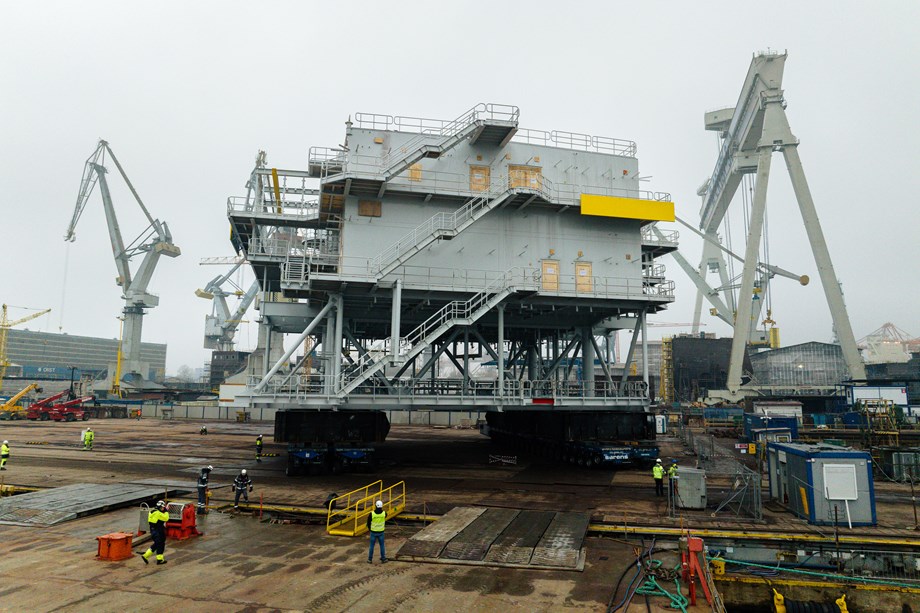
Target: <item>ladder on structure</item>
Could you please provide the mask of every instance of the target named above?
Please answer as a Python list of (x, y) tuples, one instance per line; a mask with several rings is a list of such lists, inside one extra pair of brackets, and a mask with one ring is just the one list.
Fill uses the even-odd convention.
[(461, 142), (469, 138), (473, 144), (478, 140), (494, 142), (500, 147), (507, 143), (517, 130), (518, 107), (488, 104), (478, 104), (455, 119), (445, 123), (441, 127), (425, 129), (413, 139), (384, 155), (381, 159), (382, 178), (385, 183), (423, 158), (438, 158)]
[(406, 505), (405, 483), (401, 481), (384, 489), (382, 480), (378, 480), (366, 486), (337, 497), (330, 500), (327, 516), (327, 533), (332, 535), (349, 536), (357, 536), (367, 532), (367, 518), (373, 511), (377, 500), (382, 501), (387, 520), (392, 519), (403, 511)]
[(366, 352), (344, 376), (336, 395), (343, 398), (385, 366), (388, 361), (404, 363), (415, 358), (452, 327), (458, 325), (471, 325), (496, 306), (512, 293), (521, 289), (529, 289), (526, 274), (519, 276), (521, 268), (513, 268), (491, 283), (486, 289), (467, 300), (450, 302), (403, 338), (401, 344), (408, 346), (408, 351), (395, 359), (387, 351), (376, 357)]

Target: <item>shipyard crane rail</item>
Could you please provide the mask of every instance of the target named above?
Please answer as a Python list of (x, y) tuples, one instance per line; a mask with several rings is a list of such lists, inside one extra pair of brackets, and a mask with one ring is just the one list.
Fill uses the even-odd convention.
[[(260, 289), (258, 282), (254, 280), (246, 292), (227, 292), (222, 287), (240, 267), (245, 260), (240, 260), (228, 272), (213, 279), (203, 288), (195, 291), (197, 297), (212, 300), (212, 314), (206, 316), (205, 329), (204, 348), (222, 351), (232, 351), (235, 333), (246, 312), (254, 300)], [(240, 295), (241, 300), (236, 309), (231, 313), (227, 300), (230, 295)]]
[[(71, 242), (75, 240), (76, 227), (96, 184), (99, 184), (117, 272), (116, 284), (122, 288), (125, 305), (123, 309), (124, 325), (122, 348), (125, 375), (134, 373), (146, 379), (146, 373), (140, 358), (140, 350), (144, 311), (158, 305), (159, 297), (148, 292), (148, 286), (161, 256), (178, 257), (182, 252), (172, 241), (172, 236), (166, 223), (153, 218), (106, 141), (100, 140), (95, 151), (86, 161), (73, 215), (65, 235), (65, 240)], [(111, 159), (149, 223), (147, 227), (128, 246), (124, 243), (106, 177), (107, 171), (105, 164), (106, 154)], [(143, 260), (133, 276), (130, 267), (131, 258), (141, 253), (145, 254)]]
[(29, 321), (48, 313), (52, 309), (46, 309), (12, 321), (8, 320), (8, 305), (3, 304), (0, 314), (0, 389), (2, 391), (3, 379), (10, 364), (6, 351), (8, 330), (13, 327)]

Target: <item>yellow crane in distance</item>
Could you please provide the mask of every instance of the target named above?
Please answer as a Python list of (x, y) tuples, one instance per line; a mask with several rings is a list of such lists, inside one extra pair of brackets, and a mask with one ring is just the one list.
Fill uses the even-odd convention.
[(42, 389), (37, 383), (32, 383), (0, 405), (0, 419), (7, 419), (22, 418), (22, 407), (16, 403), (30, 392), (36, 390), (41, 393)]
[(8, 367), (10, 363), (7, 357), (6, 349), (7, 345), (7, 334), (9, 329), (13, 327), (29, 321), (45, 314), (49, 313), (52, 309), (46, 309), (29, 315), (19, 319), (10, 321), (8, 318), (8, 305), (2, 304), (2, 313), (0, 313), (0, 390), (2, 390), (3, 381)]

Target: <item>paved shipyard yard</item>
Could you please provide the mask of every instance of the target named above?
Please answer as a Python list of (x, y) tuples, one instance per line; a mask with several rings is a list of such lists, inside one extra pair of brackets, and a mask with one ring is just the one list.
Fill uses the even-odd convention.
[[(21, 611), (79, 610), (116, 611), (179, 608), (186, 610), (444, 611), (461, 607), (475, 611), (605, 610), (618, 578), (633, 559), (640, 537), (630, 534), (588, 534), (584, 571), (530, 570), (398, 561), (370, 566), (366, 563), (367, 539), (328, 536), (318, 523), (259, 521), (257, 512), (213, 512), (198, 521), (203, 537), (167, 543), (168, 566), (144, 566), (137, 557), (119, 562), (96, 561), (97, 536), (118, 531), (134, 532), (138, 525), (137, 504), (46, 527), (0, 526), (5, 555), (0, 558), (0, 610)], [(474, 430), (436, 429), (420, 426), (396, 426), (380, 449), (381, 467), (374, 473), (285, 478), (283, 449), (270, 443), (265, 452), (280, 454), (255, 464), (251, 450), (255, 434), (271, 432), (271, 424), (208, 423), (209, 435), (200, 437), (196, 421), (92, 420), (97, 435), (95, 452), (82, 452), (77, 441), (85, 423), (4, 422), (4, 436), (12, 443), (12, 459), (2, 477), (5, 484), (48, 488), (83, 483), (162, 482), (166, 488), (185, 481), (191, 491), (198, 467), (213, 463), (214, 507), (232, 503), (228, 484), (241, 467), (249, 470), (255, 484), (254, 501), (273, 505), (320, 508), (329, 492), (341, 493), (380, 478), (387, 485), (403, 479), (407, 483), (408, 513), (440, 515), (457, 506), (588, 512), (594, 524), (679, 526), (683, 522), (667, 519), (665, 505), (654, 498), (646, 470), (598, 471), (529, 463), (525, 458), (516, 466), (489, 465), (488, 454), (502, 452)], [(903, 528), (912, 524), (910, 501), (896, 485), (880, 484), (879, 527), (873, 534), (910, 536)], [(422, 524), (399, 522), (388, 526), (386, 545), (391, 558), (408, 538), (422, 530)], [(766, 511), (765, 524), (740, 526), (757, 530), (779, 528), (809, 533), (809, 527), (788, 515)], [(920, 604), (920, 595), (900, 593), (893, 602)], [(668, 611), (666, 599), (651, 599), (651, 610)], [(739, 524), (709, 523), (704, 527), (737, 529)], [(675, 553), (658, 554), (669, 565), (676, 561)], [(647, 610), (641, 597), (628, 610)], [(664, 454), (681, 455), (676, 442)]]

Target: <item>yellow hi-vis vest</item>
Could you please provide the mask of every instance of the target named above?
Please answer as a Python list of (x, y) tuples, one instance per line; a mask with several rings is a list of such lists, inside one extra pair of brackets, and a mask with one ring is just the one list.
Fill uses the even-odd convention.
[(10, 452), (10, 449), (8, 445), (4, 444), (0, 447), (0, 455), (5, 456), (9, 456)]
[(90, 431), (86, 431), (84, 435), (84, 442), (92, 442), (94, 439), (94, 432)]
[(652, 469), (654, 479), (663, 479), (664, 470), (661, 465), (656, 464)]
[(160, 522), (164, 524), (169, 520), (169, 513), (162, 511), (160, 511), (156, 508), (154, 508), (148, 512), (148, 523), (153, 524)]
[(678, 472), (678, 466), (677, 464), (673, 464), (669, 467), (668, 471), (668, 475), (672, 478), (677, 476)]
[(371, 512), (371, 525), (370, 530), (373, 532), (383, 532), (385, 528), (386, 512), (382, 511), (381, 513)]

